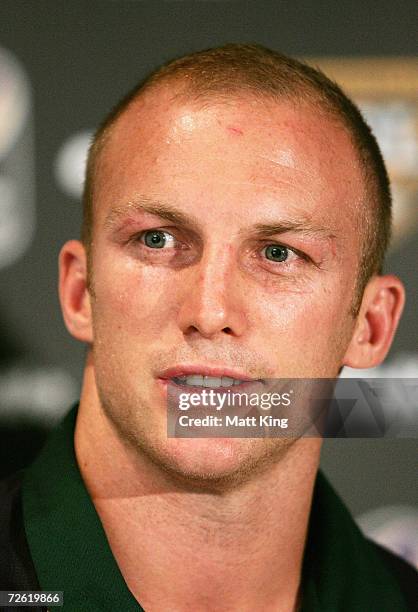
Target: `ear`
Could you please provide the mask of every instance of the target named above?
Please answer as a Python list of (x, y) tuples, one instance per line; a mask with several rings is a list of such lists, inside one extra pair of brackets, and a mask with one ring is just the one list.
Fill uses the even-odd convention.
[(87, 286), (87, 259), (85, 249), (81, 242), (77, 240), (71, 240), (64, 244), (59, 255), (59, 296), (64, 320), (67, 328), (71, 335), (77, 339), (84, 342), (92, 343), (93, 339), (92, 329), (90, 295)]
[(374, 276), (369, 282), (364, 292), (360, 310), (353, 335), (343, 361), (343, 365), (354, 368), (371, 368), (380, 364), (385, 358), (390, 348), (405, 302), (405, 291), (402, 283), (395, 275), (385, 275), (383, 276)]

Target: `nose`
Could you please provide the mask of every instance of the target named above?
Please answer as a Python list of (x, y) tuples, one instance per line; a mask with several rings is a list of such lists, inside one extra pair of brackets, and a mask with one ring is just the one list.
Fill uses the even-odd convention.
[(184, 288), (182, 301), (178, 316), (178, 324), (183, 333), (187, 336), (198, 334), (206, 338), (213, 338), (220, 334), (226, 334), (238, 337), (244, 333), (247, 324), (247, 320), (237, 275), (232, 249), (218, 244), (206, 249), (197, 265), (189, 270), (189, 276)]

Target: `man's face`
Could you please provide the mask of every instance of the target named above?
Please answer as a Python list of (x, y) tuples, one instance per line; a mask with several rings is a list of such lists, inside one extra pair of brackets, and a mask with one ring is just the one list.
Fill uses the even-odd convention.
[(155, 461), (178, 474), (199, 479), (237, 478), (281, 456), (294, 440), (272, 439), (166, 439), (166, 380), (191, 368), (240, 378), (337, 377), (355, 325), (350, 310), (354, 297), (361, 243), (358, 228), (359, 208), (364, 197), (362, 175), (348, 136), (340, 126), (309, 109), (287, 103), (277, 104), (243, 97), (200, 105), (172, 100), (170, 92), (162, 88), (143, 97), (119, 118), (101, 155), (95, 180), (92, 279), (93, 353), (96, 382), (101, 403), (123, 437)]

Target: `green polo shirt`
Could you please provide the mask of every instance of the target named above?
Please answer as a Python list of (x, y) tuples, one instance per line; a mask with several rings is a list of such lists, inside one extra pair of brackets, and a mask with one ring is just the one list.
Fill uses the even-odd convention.
[[(109, 546), (104, 530), (80, 475), (74, 452), (73, 440), (77, 409), (76, 405), (52, 435), (38, 458), (26, 472), (23, 484), (23, 502), (24, 522), (29, 546), (41, 588), (48, 591), (64, 591), (64, 610), (76, 612), (133, 611), (142, 610), (127, 587)], [(316, 478), (302, 573), (302, 612), (334, 612), (338, 611), (369, 612), (403, 612), (407, 609), (398, 584), (370, 541), (363, 536), (343, 504), (320, 470)]]

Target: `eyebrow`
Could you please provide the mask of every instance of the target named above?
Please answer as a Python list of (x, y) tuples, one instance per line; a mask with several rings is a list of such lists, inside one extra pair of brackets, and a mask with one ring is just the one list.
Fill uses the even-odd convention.
[(308, 236), (326, 239), (336, 238), (336, 235), (328, 228), (314, 224), (310, 218), (297, 218), (292, 219), (283, 219), (278, 222), (274, 222), (270, 224), (256, 224), (250, 231), (250, 233), (259, 236), (269, 237), (275, 235), (291, 232), (297, 233)]
[(105, 228), (112, 229), (119, 221), (125, 217), (129, 217), (131, 213), (147, 213), (167, 220), (171, 222), (197, 230), (199, 226), (198, 218), (185, 214), (176, 208), (164, 202), (145, 197), (142, 197), (118, 206), (112, 207), (107, 216), (104, 223)]
[[(184, 213), (177, 208), (160, 200), (156, 200), (143, 196), (117, 206), (112, 207), (107, 216), (104, 223), (105, 228), (112, 229), (124, 218), (137, 213), (147, 213), (161, 218), (167, 220), (180, 226), (187, 227), (197, 232), (201, 226), (197, 217)], [(297, 218), (284, 218), (277, 222), (265, 223), (258, 223), (248, 230), (244, 230), (240, 233), (248, 233), (255, 237), (268, 237), (289, 232), (294, 232), (313, 237), (317, 237), (325, 239), (335, 238), (335, 234), (332, 233), (329, 228), (320, 226), (312, 222), (309, 217), (300, 216)]]

